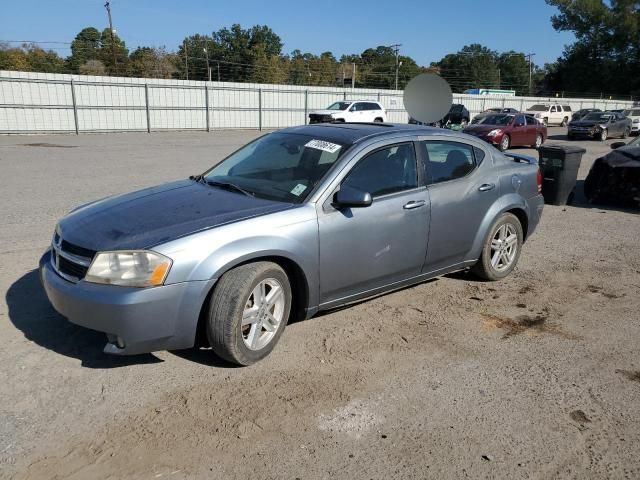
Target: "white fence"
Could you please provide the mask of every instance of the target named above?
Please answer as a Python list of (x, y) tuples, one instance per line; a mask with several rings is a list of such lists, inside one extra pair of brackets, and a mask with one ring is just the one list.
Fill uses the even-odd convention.
[[(273, 129), (306, 123), (310, 111), (325, 108), (334, 101), (346, 99), (367, 99), (380, 101), (387, 110), (389, 121), (404, 123), (409, 119), (402, 103), (402, 91), (278, 85), (87, 76), (0, 71), (0, 133), (65, 133), (129, 131), (241, 129)], [(463, 103), (473, 116), (489, 107), (512, 107), (522, 110), (533, 104), (555, 100), (576, 110), (591, 107), (605, 109), (627, 108), (632, 102), (595, 99), (560, 99), (533, 97), (503, 97), (454, 94), (454, 103)]]

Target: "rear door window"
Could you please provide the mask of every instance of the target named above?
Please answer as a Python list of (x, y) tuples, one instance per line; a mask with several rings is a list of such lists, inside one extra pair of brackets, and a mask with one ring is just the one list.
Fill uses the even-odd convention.
[(474, 170), (476, 164), (473, 147), (464, 143), (449, 141), (421, 141), (421, 145), (423, 156), (426, 162), (426, 173), (430, 183), (440, 183), (464, 177)]

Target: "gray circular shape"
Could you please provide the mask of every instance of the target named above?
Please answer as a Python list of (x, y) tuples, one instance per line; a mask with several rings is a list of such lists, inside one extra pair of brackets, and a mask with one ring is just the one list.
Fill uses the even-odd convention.
[(433, 123), (443, 118), (449, 111), (451, 107), (453, 98), (451, 89), (447, 81), (437, 75), (424, 73), (415, 77), (406, 85), (403, 96), (404, 107), (412, 118), (424, 123)]

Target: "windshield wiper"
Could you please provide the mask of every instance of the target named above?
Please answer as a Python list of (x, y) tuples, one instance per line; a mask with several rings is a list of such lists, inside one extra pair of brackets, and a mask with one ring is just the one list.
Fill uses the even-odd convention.
[(204, 177), (202, 174), (197, 174), (199, 175), (193, 175), (189, 176), (189, 179), (197, 182), (201, 182)]
[(237, 185), (229, 182), (223, 182), (212, 180), (207, 180), (203, 178), (202, 180), (208, 185), (224, 189), (241, 193), (247, 196), (255, 197), (255, 193), (248, 191)]

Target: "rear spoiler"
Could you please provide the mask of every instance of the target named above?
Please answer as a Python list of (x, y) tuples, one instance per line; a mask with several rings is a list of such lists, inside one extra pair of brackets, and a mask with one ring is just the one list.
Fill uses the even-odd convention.
[(538, 161), (535, 157), (533, 157), (526, 155), (511, 153), (505, 153), (505, 155), (511, 158), (516, 162), (521, 163), (526, 163), (530, 164), (535, 165), (539, 162)]

